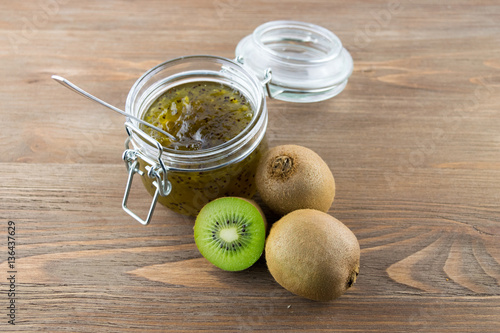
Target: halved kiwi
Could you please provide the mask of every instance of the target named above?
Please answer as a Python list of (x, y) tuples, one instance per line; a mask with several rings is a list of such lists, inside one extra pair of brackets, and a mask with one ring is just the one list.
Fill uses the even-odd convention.
[(266, 222), (265, 217), (260, 208), (256, 203), (250, 200), (236, 197), (223, 197), (210, 202), (203, 207), (197, 217), (194, 228), (194, 236), (195, 242), (201, 254), (214, 265), (224, 270), (231, 271), (240, 271), (252, 266), (262, 255), (265, 243), (266, 229)]

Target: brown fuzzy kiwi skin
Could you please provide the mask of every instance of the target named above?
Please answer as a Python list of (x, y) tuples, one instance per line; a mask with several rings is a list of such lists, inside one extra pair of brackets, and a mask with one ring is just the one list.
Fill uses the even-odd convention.
[(329, 167), (320, 156), (308, 148), (296, 145), (283, 145), (272, 148), (265, 153), (257, 169), (256, 176), (256, 186), (262, 200), (271, 210), (282, 216), (295, 210), (308, 208), (327, 212), (333, 203), (335, 195), (335, 180)]
[(271, 274), (281, 286), (293, 293), (306, 298), (318, 301), (329, 301), (340, 297), (354, 283), (359, 272), (360, 262), (360, 249), (358, 241), (353, 232), (341, 222), (330, 215), (316, 210), (305, 209), (292, 212), (283, 217), (272, 226), (266, 242), (265, 251), (266, 263)]
[(255, 201), (251, 199), (239, 197), (238, 198), (248, 202), (254, 206), (258, 210), (262, 217), (265, 225), (266, 231), (267, 233), (268, 227), (268, 223), (265, 214), (258, 203)]

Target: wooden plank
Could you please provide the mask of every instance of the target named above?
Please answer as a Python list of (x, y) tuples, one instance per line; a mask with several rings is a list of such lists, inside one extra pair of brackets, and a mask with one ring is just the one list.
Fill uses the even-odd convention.
[[(1, 317), (1, 331), (98, 332), (223, 332), (246, 331), (343, 332), (497, 332), (500, 325), (500, 93), (500, 5), (493, 0), (436, 2), (428, 1), (251, 1), (93, 1), (42, 0), (37, 2), (4, 2), (0, 4), (0, 73), (5, 81), (0, 87), (1, 140), (0, 151), (0, 238)], [(361, 271), (355, 286), (335, 302), (318, 303), (295, 296), (279, 286), (268, 272), (263, 258), (245, 272), (232, 273), (219, 270), (200, 257), (193, 240), (193, 220), (157, 206), (151, 225), (143, 227), (120, 209), (127, 175), (121, 156), (126, 136), (121, 117), (62, 88), (50, 79), (51, 74), (60, 74), (116, 106), (123, 107), (130, 87), (141, 74), (158, 63), (185, 54), (212, 54), (232, 58), (238, 41), (263, 22), (277, 19), (296, 19), (321, 25), (336, 33), (353, 56), (355, 68), (345, 91), (329, 101), (299, 105), (268, 99), (269, 121), (267, 136), (270, 145), (297, 143), (315, 150), (330, 165), (337, 184), (336, 199), (329, 212), (353, 230), (361, 245)], [(8, 262), (7, 233), (8, 221), (16, 222), (16, 326), (8, 325)], [(151, 199), (138, 181), (134, 185), (130, 204), (144, 216)], [(270, 222), (279, 218), (263, 206)]]

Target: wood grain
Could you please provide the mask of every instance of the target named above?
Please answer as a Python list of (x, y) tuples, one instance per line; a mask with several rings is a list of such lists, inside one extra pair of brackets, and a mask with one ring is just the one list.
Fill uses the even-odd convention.
[[(30, 332), (231, 332), (240, 331), (345, 332), (498, 332), (500, 325), (500, 18), (500, 5), (494, 0), (468, 1), (283, 1), (137, 1), (117, 0), (103, 1), (44, 0), (38, 1), (5, 1), (0, 4), (0, 72), (4, 81), (0, 88), (1, 123), (0, 172), (0, 254), (0, 330)], [(345, 223), (358, 237), (362, 250), (360, 275), (354, 287), (335, 302), (319, 303), (300, 298), (281, 288), (268, 272), (263, 258), (247, 271), (235, 273), (220, 271), (203, 259), (195, 247), (192, 234), (193, 220), (158, 206), (151, 225), (143, 228), (120, 209), (127, 174), (121, 158), (125, 136), (122, 118), (62, 88), (50, 79), (50, 74), (62, 75), (113, 104), (122, 108), (131, 85), (146, 70), (163, 61), (186, 54), (212, 54), (232, 58), (238, 41), (264, 22), (279, 19), (293, 19), (320, 24), (336, 33), (354, 58), (354, 71), (345, 91), (329, 101), (297, 105), (268, 99), (269, 123), (267, 134), (270, 145), (300, 144), (315, 150), (329, 164), (336, 179), (337, 195), (329, 213)], [(7, 324), (7, 221), (16, 221), (16, 326)], [(152, 200), (137, 182), (130, 202), (143, 214)], [(279, 218), (264, 208), (270, 222)]]

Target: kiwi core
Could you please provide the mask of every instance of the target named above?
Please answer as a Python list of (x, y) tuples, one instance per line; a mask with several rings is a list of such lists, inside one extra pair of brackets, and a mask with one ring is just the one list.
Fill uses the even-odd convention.
[(220, 238), (226, 242), (230, 243), (235, 241), (238, 240), (239, 237), (238, 232), (236, 227), (232, 227), (230, 228), (222, 229), (219, 234)]

